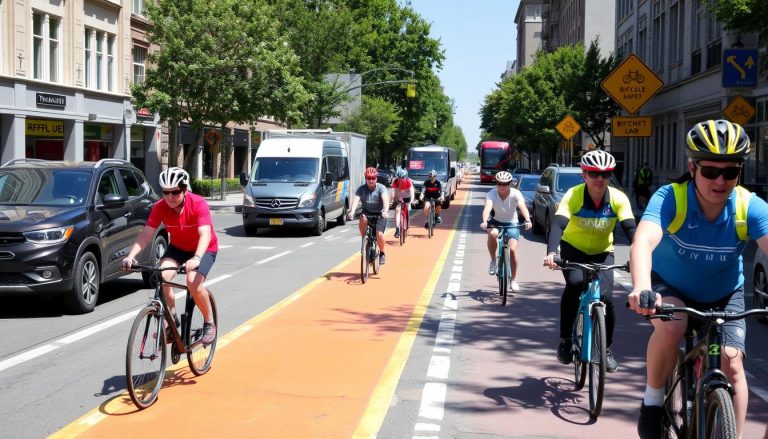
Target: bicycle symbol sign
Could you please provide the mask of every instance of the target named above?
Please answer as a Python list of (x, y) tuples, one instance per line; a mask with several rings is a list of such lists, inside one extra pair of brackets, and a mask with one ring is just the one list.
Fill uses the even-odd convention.
[(664, 84), (662, 80), (637, 56), (633, 52), (615, 69), (606, 77), (601, 86), (610, 96), (630, 114), (635, 114), (647, 101), (651, 99)]
[(723, 111), (724, 115), (733, 122), (743, 125), (750, 121), (755, 114), (755, 109), (747, 100), (740, 96), (737, 96)]
[(579, 124), (575, 120), (572, 116), (566, 115), (556, 126), (557, 131), (567, 140), (571, 139), (581, 128)]

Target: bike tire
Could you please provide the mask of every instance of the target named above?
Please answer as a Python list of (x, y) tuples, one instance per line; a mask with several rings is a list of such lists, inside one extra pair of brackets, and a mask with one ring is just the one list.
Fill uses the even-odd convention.
[(706, 425), (708, 437), (717, 437), (727, 439), (737, 438), (736, 427), (736, 422), (732, 399), (726, 388), (720, 388), (716, 388), (707, 394), (705, 412)]
[(508, 284), (506, 255), (502, 246), (498, 256), (497, 276), (499, 289), (499, 293), (501, 297), (501, 305), (504, 306), (506, 305), (508, 293)]
[(360, 270), (361, 276), (361, 280), (363, 284), (367, 282), (368, 276), (368, 268), (369, 264), (368, 259), (369, 252), (368, 243), (368, 238), (365, 234), (362, 239), (361, 250), (361, 266)]
[(215, 338), (211, 344), (207, 346), (203, 345), (202, 341), (205, 319), (200, 309), (192, 302), (192, 308), (186, 310), (187, 322), (184, 337), (185, 344), (187, 345), (187, 354), (188, 364), (194, 375), (199, 376), (205, 374), (210, 368), (213, 360), (218, 338), (218, 332), (219, 324), (216, 303), (213, 295), (208, 289), (208, 295), (215, 325), (217, 329)]
[[(401, 234), (403, 237), (402, 239), (404, 244), (408, 234), (409, 224), (409, 219), (410, 221), (409, 214), (406, 207), (405, 221), (404, 224), (401, 220)], [(405, 224), (405, 226), (402, 225)]]
[(664, 437), (670, 439), (683, 439), (687, 437), (688, 430), (690, 423), (690, 413), (689, 408), (693, 408), (687, 398), (688, 383), (684, 366), (685, 352), (682, 348), (678, 350), (678, 357), (676, 365), (672, 375), (668, 380), (665, 386), (665, 410), (667, 414), (662, 420), (662, 425), (664, 432)]
[(593, 306), (591, 318), (592, 320), (592, 339), (590, 344), (591, 352), (591, 360), (589, 363), (589, 392), (590, 414), (594, 420), (600, 415), (603, 401), (606, 370), (606, 361), (607, 349), (604, 308), (601, 306)]
[(372, 253), (374, 257), (372, 262), (373, 270), (373, 274), (378, 274), (380, 270), (380, 253), (378, 247), (378, 245), (375, 241), (372, 246)]
[(574, 376), (575, 390), (581, 390), (585, 384), (587, 372), (587, 365), (581, 361), (581, 354), (584, 324), (582, 320), (586, 317), (584, 313), (578, 313), (574, 323), (574, 328), (572, 334), (572, 361), (574, 368)]
[(407, 210), (407, 207), (403, 206), (401, 206), (400, 223), (400, 227), (399, 242), (401, 246), (404, 245), (405, 241), (406, 234), (407, 214), (403, 211)]
[(433, 235), (434, 221), (434, 212), (431, 207), (428, 219), (428, 233), (430, 240)]
[[(155, 306), (148, 306), (139, 311), (132, 325), (126, 349), (126, 372), (127, 390), (131, 399), (138, 409), (144, 409), (152, 405), (156, 400), (163, 383), (167, 361), (167, 355), (165, 335), (165, 323), (163, 317)], [(148, 358), (142, 358), (147, 352), (151, 352)]]

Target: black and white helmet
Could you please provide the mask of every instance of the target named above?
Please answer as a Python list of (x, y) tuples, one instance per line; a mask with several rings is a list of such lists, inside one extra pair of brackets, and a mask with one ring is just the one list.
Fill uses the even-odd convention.
[(496, 172), (495, 178), (497, 182), (502, 183), (509, 183), (512, 181), (513, 177), (511, 173), (507, 171), (501, 171), (497, 173)]
[(616, 161), (612, 155), (605, 151), (596, 149), (588, 152), (582, 156), (580, 167), (584, 170), (589, 171), (610, 171), (615, 169), (616, 165)]
[(180, 187), (180, 185), (188, 186), (190, 179), (189, 174), (184, 169), (177, 167), (170, 167), (159, 174), (159, 184), (162, 189), (168, 189)]

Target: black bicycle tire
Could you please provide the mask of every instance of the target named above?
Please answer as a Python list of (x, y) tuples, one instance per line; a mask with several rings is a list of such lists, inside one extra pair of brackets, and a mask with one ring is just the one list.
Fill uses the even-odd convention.
[(361, 250), (361, 280), (363, 284), (366, 283), (368, 275), (368, 255), (369, 251), (368, 246), (368, 238), (367, 234), (362, 237)]
[[(158, 312), (157, 308), (153, 306), (147, 306), (138, 312), (135, 318), (130, 331), (128, 342), (126, 348), (126, 380), (127, 390), (131, 399), (137, 408), (144, 409), (150, 406), (155, 402), (162, 387), (165, 375), (165, 371), (167, 364), (167, 351), (165, 345), (165, 323), (163, 317)], [(151, 387), (148, 397), (143, 398), (139, 396), (137, 383), (133, 380), (133, 351), (134, 343), (137, 342), (137, 334), (146, 337), (152, 330), (145, 318), (151, 315), (153, 315), (160, 319), (160, 327), (157, 331), (157, 335), (160, 339), (160, 367), (157, 373), (158, 379)], [(142, 329), (142, 323), (145, 323)]]
[(378, 245), (376, 241), (374, 241), (372, 245), (373, 247), (374, 260), (372, 261), (371, 261), (373, 269), (373, 274), (377, 275), (379, 273), (380, 269), (380, 250), (378, 249)]
[(399, 241), (401, 246), (404, 245), (406, 232), (406, 215), (403, 210), (408, 208), (404, 205), (401, 205), (400, 221), (399, 236)]
[(580, 358), (581, 354), (583, 333), (583, 322), (584, 314), (578, 313), (576, 318), (574, 321), (574, 328), (572, 334), (572, 360), (574, 368), (574, 376), (575, 390), (581, 390), (585, 384), (587, 371), (586, 364), (583, 363)]
[(720, 431), (720, 437), (728, 439), (737, 438), (736, 427), (736, 422), (732, 398), (725, 388), (719, 387), (708, 392), (706, 400), (705, 415), (707, 433), (713, 432), (719, 412), (721, 421), (716, 429)]
[(589, 364), (589, 390), (590, 414), (594, 420), (600, 416), (605, 388), (607, 345), (606, 338), (604, 308), (601, 306), (592, 306), (592, 341), (591, 345), (592, 349), (591, 360)]
[(408, 233), (410, 217), (408, 213), (407, 212), (408, 206), (405, 206), (406, 210), (405, 220), (405, 224), (403, 227), (403, 223), (401, 220), (401, 233), (403, 236), (403, 243), (404, 243), (407, 237)]
[(664, 405), (666, 414), (662, 420), (662, 425), (664, 432), (664, 437), (682, 439), (687, 437), (687, 433), (689, 422), (686, 390), (688, 385), (684, 365), (685, 353), (684, 349), (679, 348), (677, 362), (672, 374), (665, 385), (665, 403)]
[(499, 289), (499, 293), (501, 297), (501, 305), (504, 306), (506, 305), (508, 293), (508, 283), (506, 265), (506, 256), (502, 246), (500, 250), (499, 255), (500, 260), (498, 264), (497, 270), (497, 274)]
[(431, 240), (432, 235), (433, 237), (434, 217), (432, 207), (430, 207), (430, 210), (428, 216), (428, 235)]
[[(213, 359), (217, 343), (219, 323), (216, 303), (213, 295), (210, 290), (207, 290), (211, 308), (213, 314), (214, 324), (217, 329), (216, 335), (212, 343), (206, 347), (201, 344), (193, 347), (192, 332), (193, 331), (192, 325), (195, 309), (199, 309), (192, 300), (192, 308), (186, 310), (187, 320), (184, 339), (187, 344), (187, 358), (189, 367), (193, 374), (197, 376), (203, 375), (210, 369)], [(199, 367), (194, 360), (195, 354), (199, 352), (199, 349), (208, 349), (209, 351), (203, 364)], [(203, 331), (201, 326), (201, 328), (195, 330)]]

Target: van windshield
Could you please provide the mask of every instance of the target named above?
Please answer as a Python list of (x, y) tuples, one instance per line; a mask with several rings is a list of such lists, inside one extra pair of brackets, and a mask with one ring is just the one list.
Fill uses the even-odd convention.
[(438, 178), (447, 176), (449, 164), (448, 161), (448, 154), (444, 152), (437, 152), (431, 151), (427, 152), (415, 151), (410, 151), (408, 158), (408, 166), (409, 176), (414, 177), (422, 177), (427, 178), (430, 170), (436, 170)]
[(252, 175), (251, 181), (255, 183), (281, 182), (288, 183), (312, 183), (317, 182), (317, 176), (319, 159), (315, 158), (294, 158), (262, 157), (256, 159)]

